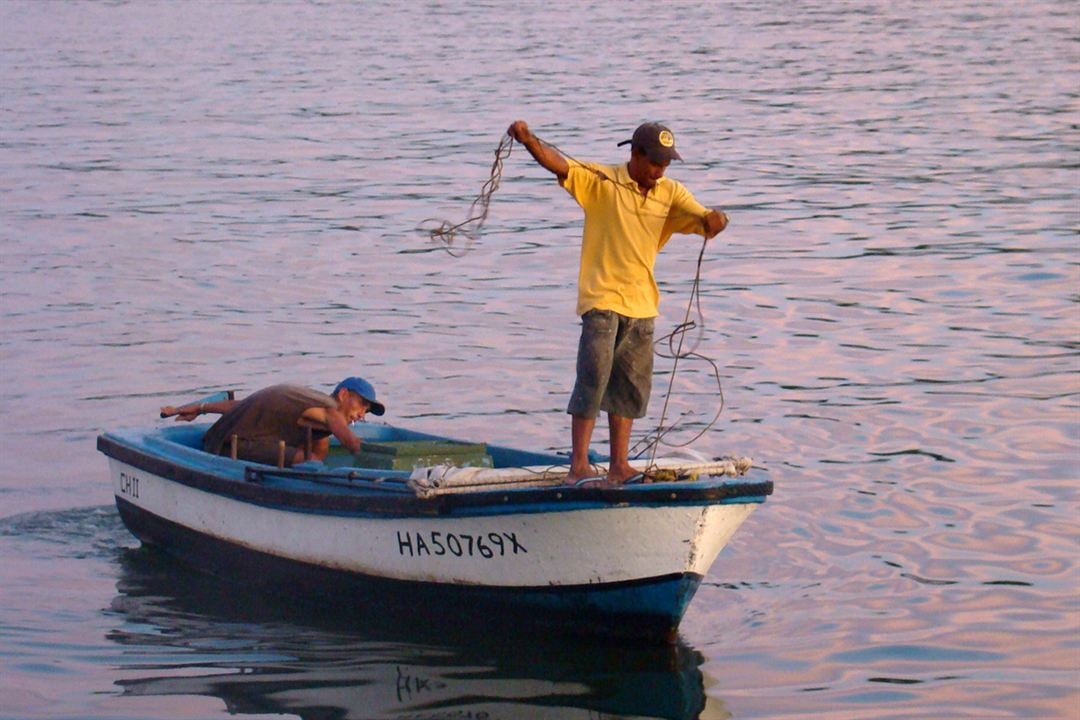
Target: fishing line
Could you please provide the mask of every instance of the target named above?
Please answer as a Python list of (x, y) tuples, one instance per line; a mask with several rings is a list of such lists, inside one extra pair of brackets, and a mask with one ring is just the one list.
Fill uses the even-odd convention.
[[(447, 220), (427, 219), (418, 224), (417, 231), (428, 236), (431, 242), (439, 246), (453, 257), (462, 257), (470, 251), (473, 245), (478, 239), (482, 228), (487, 219), (492, 197), (501, 184), (505, 160), (509, 157), (515, 142), (508, 133), (502, 137), (496, 150), (488, 179), (470, 205), (468, 217), (464, 220), (455, 224)], [(636, 197), (641, 197), (636, 188), (630, 183), (617, 181), (595, 167), (577, 159), (557, 146), (537, 137), (540, 142), (557, 151), (569, 162), (588, 169), (601, 178), (631, 193)], [(646, 201), (655, 199), (645, 196)], [(459, 236), (464, 242), (458, 242)]]
[[(504, 162), (510, 156), (514, 142), (510, 134), (505, 134), (496, 149), (489, 177), (482, 187), (480, 192), (470, 205), (468, 218), (454, 225), (445, 220), (441, 221), (430, 219), (421, 222), (417, 229), (428, 236), (432, 242), (441, 245), (444, 250), (453, 257), (463, 257), (479, 237), (482, 228), (488, 216), (491, 199), (501, 183)], [(459, 247), (454, 247), (459, 235), (465, 240)], [(438, 223), (434, 228), (424, 229), (431, 223)]]
[[(661, 443), (669, 447), (686, 447), (695, 442), (716, 424), (724, 408), (724, 397), (719, 365), (712, 359), (696, 351), (704, 335), (705, 324), (700, 302), (700, 287), (702, 266), (708, 239), (704, 239), (698, 256), (695, 275), (683, 322), (675, 327), (671, 332), (655, 341), (654, 345), (656, 354), (661, 357), (673, 359), (673, 364), (659, 422), (656, 428), (636, 443), (630, 454), (636, 458), (650, 451), (649, 466), (655, 466), (655, 458)], [(677, 422), (665, 428), (668, 409), (680, 360), (690, 358), (704, 360), (710, 366), (717, 385), (719, 405), (713, 418), (696, 434), (688, 440), (677, 443), (664, 440), (666, 436), (678, 428)], [(687, 334), (696, 328), (698, 333), (690, 349), (683, 349)], [(660, 349), (666, 343), (671, 354), (666, 354)], [(691, 311), (696, 311), (697, 320), (691, 320)], [(644, 449), (637, 450), (644, 444)]]
[[(637, 457), (651, 451), (649, 466), (655, 465), (655, 457), (661, 443), (670, 447), (685, 447), (696, 441), (715, 425), (724, 409), (724, 397), (719, 367), (714, 360), (696, 351), (704, 336), (705, 324), (700, 301), (700, 287), (703, 259), (708, 240), (704, 239), (700, 250), (690, 296), (683, 322), (666, 335), (654, 342), (654, 351), (658, 356), (674, 360), (659, 423), (655, 429), (646, 435), (634, 445), (631, 455)], [(702, 359), (710, 365), (717, 385), (720, 400), (718, 409), (710, 422), (689, 440), (679, 443), (666, 442), (665, 437), (678, 428), (678, 423), (665, 427), (669, 404), (680, 359)], [(510, 155), (515, 141), (508, 133), (502, 137), (496, 150), (488, 179), (470, 205), (468, 217), (457, 224), (431, 219), (424, 221), (416, 228), (454, 257), (462, 257), (470, 251), (487, 219), (492, 197), (500, 186), (505, 161)], [(540, 142), (561, 154), (567, 161), (588, 169), (599, 177), (632, 194), (635, 200), (642, 197), (635, 184), (617, 181), (597, 168), (577, 159), (554, 144), (536, 137)], [(687, 333), (696, 329), (697, 334), (690, 348), (684, 349)], [(666, 342), (670, 354), (665, 354), (660, 348)], [(696, 320), (691, 320), (690, 314), (696, 310)], [(456, 243), (459, 236), (464, 238), (464, 243)], [(646, 201), (654, 199), (644, 195)]]

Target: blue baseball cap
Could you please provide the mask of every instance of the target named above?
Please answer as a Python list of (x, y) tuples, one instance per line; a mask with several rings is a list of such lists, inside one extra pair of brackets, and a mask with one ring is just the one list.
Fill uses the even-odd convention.
[(360, 377), (348, 377), (340, 382), (335, 388), (332, 394), (336, 396), (340, 390), (345, 389), (355, 393), (369, 403), (370, 407), (370, 412), (381, 417), (385, 412), (385, 406), (376, 400), (376, 393), (374, 387), (367, 381)]

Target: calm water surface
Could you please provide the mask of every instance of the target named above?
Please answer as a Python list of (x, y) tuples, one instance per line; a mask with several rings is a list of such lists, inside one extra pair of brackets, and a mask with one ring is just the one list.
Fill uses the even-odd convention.
[[(1080, 717), (1078, 311), (1080, 52), (1077, 5), (1066, 2), (680, 2), (653, 8), (617, 2), (288, 3), (34, 2), (0, 3), (0, 411), (0, 718), (775, 718)], [(326, 388), (348, 373), (370, 376), (391, 407), (386, 420), (481, 440), (564, 450), (577, 323), (573, 313), (580, 210), (520, 148), (511, 155), (483, 235), (464, 258), (451, 258), (414, 230), (425, 218), (463, 220), (507, 125), (518, 117), (574, 157), (620, 162), (619, 142), (644, 118), (671, 123), (686, 161), (670, 170), (704, 202), (727, 208), (733, 224), (707, 251), (702, 271), (703, 351), (720, 364), (726, 407), (696, 449), (751, 454), (778, 489), (726, 548), (691, 606), (675, 648), (630, 647), (464, 629), (408, 627), (362, 610), (345, 619), (276, 604), (142, 550), (117, 520), (96, 435), (109, 428), (156, 423), (156, 407), (228, 386), (245, 392), (286, 379)], [(719, 399), (707, 364), (680, 364), (669, 410), (687, 438), (711, 418)], [(661, 255), (663, 329), (683, 318), (700, 242), (684, 237)], [(641, 433), (656, 425), (671, 361), (657, 362), (657, 395)]]

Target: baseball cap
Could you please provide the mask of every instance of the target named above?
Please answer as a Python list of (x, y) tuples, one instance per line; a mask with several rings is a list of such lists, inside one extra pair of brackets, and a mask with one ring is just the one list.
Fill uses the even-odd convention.
[(618, 143), (619, 146), (630, 144), (641, 149), (652, 161), (661, 164), (667, 163), (674, 159), (682, 161), (681, 157), (675, 148), (674, 134), (665, 126), (656, 122), (646, 122), (637, 127), (633, 134), (632, 139)]
[(341, 389), (345, 389), (353, 392), (357, 394), (369, 403), (371, 413), (380, 416), (385, 413), (385, 406), (377, 401), (374, 387), (369, 382), (362, 378), (354, 376), (345, 378), (335, 388), (332, 394), (336, 396)]

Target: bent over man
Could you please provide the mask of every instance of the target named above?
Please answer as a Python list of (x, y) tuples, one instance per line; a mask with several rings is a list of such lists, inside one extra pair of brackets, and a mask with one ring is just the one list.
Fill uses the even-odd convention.
[(161, 417), (177, 416), (177, 420), (191, 421), (203, 413), (222, 413), (221, 417), (207, 431), (203, 439), (203, 447), (208, 453), (230, 455), (232, 436), (237, 436), (237, 458), (275, 466), (278, 462), (280, 441), (285, 441), (285, 465), (290, 466), (305, 460), (308, 426), (312, 429), (312, 459), (324, 460), (328, 454), (330, 434), (336, 437), (342, 445), (354, 454), (360, 450), (361, 442), (349, 428), (350, 423), (363, 419), (367, 412), (382, 416), (386, 407), (377, 401), (374, 387), (361, 377), (349, 377), (339, 383), (330, 396), (298, 385), (282, 384), (264, 388), (241, 400), (226, 400), (207, 403), (186, 405), (179, 408), (168, 406), (161, 408)]

